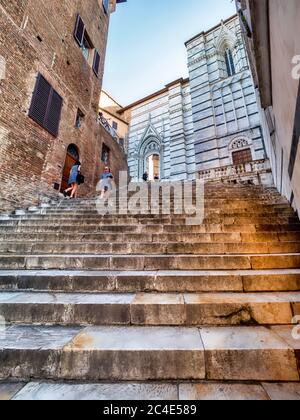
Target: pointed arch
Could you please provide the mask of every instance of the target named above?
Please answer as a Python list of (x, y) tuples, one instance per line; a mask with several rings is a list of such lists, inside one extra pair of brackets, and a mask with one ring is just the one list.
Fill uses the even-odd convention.
[(222, 23), (222, 27), (219, 35), (215, 41), (215, 46), (219, 54), (224, 54), (227, 48), (228, 49), (233, 50), (236, 46), (237, 42), (237, 38), (235, 34), (231, 31)]
[(160, 166), (161, 179), (164, 173), (163, 168), (163, 162), (164, 152), (162, 139), (155, 128), (152, 123), (149, 123), (139, 144), (138, 149), (139, 168), (138, 169), (138, 178), (141, 179), (146, 169), (147, 165), (147, 159), (152, 155), (158, 155), (160, 158), (160, 162), (161, 168)]

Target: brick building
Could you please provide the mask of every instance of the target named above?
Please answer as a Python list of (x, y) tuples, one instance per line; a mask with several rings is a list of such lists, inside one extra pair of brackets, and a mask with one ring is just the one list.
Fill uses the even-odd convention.
[(98, 122), (98, 107), (101, 90), (110, 13), (114, 11), (119, 0), (46, 0), (42, 2), (35, 0), (0, 0), (0, 147), (0, 211), (9, 210), (18, 206), (36, 202), (44, 194), (56, 194), (65, 186), (70, 166), (78, 157), (81, 161), (86, 182), (81, 188), (81, 195), (87, 195), (93, 192), (100, 173), (106, 163), (110, 163), (114, 172), (127, 169), (126, 159), (120, 147), (112, 137)]

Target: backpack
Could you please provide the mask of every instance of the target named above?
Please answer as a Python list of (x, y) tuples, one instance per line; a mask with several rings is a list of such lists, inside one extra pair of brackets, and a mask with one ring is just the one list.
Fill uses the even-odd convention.
[(78, 185), (84, 184), (85, 180), (85, 178), (82, 174), (78, 174), (77, 177), (77, 181)]

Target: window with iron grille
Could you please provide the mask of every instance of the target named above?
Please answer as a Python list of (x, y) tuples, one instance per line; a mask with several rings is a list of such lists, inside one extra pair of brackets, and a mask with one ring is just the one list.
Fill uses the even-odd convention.
[(63, 104), (63, 100), (61, 96), (57, 93), (43, 76), (39, 72), (37, 79), (35, 88), (32, 99), (31, 105), (29, 111), (29, 117), (37, 123), (44, 128), (51, 134), (56, 137), (58, 136), (62, 108)]
[(233, 164), (236, 165), (245, 164), (253, 161), (252, 157), (251, 148), (239, 151), (237, 151), (232, 153), (233, 160)]

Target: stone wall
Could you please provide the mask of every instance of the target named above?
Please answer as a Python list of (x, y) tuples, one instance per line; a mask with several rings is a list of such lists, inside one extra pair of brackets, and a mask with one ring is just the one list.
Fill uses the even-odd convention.
[[(87, 183), (81, 188), (81, 196), (93, 193), (101, 168), (101, 151), (103, 141), (111, 150), (114, 170), (127, 169), (127, 164), (120, 148), (97, 121), (98, 107), (102, 83), (109, 19), (102, 6), (102, 1), (94, 0), (46, 0), (42, 2), (35, 0), (22, 1), (18, 0), (0, 0), (0, 57), (6, 68), (0, 83), (0, 177), (1, 181), (0, 200), (0, 211), (6, 210), (36, 202), (42, 193), (57, 194), (53, 187), (61, 184), (62, 177), (68, 145), (74, 144), (78, 147)], [(42, 74), (63, 99), (63, 106), (58, 136), (54, 137), (28, 117), (29, 110), (38, 73)], [(78, 13), (82, 17), (93, 45), (99, 51), (101, 59), (99, 77), (95, 75), (91, 65), (87, 62), (73, 35)], [(81, 128), (75, 128), (76, 116), (79, 108), (85, 115)]]

